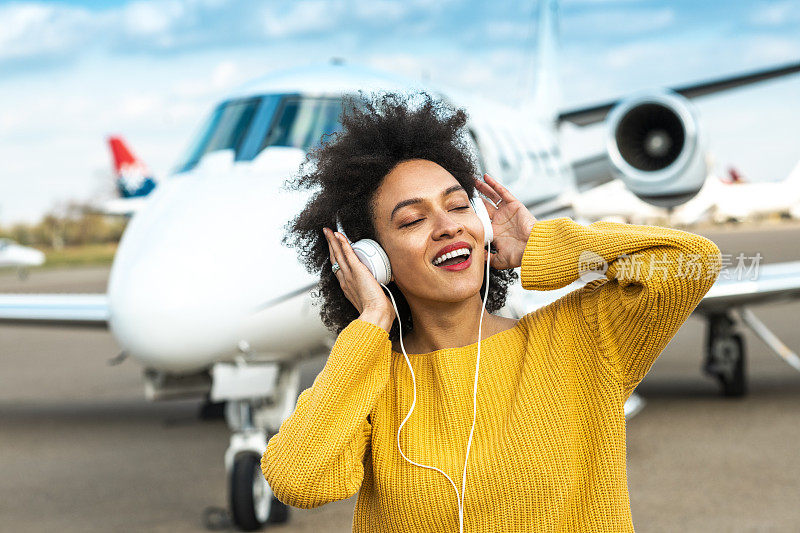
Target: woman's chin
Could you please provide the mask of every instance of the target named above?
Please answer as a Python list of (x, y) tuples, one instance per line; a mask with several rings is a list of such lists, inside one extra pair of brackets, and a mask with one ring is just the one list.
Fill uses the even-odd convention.
[(472, 264), (461, 270), (449, 270), (443, 267), (433, 266), (427, 269), (417, 270), (413, 272), (398, 273), (398, 278), (407, 279), (411, 282), (402, 283), (403, 288), (429, 301), (448, 303), (458, 303), (469, 299), (478, 294), (483, 297), (480, 290), (483, 283), (482, 272), (477, 268), (479, 265)]
[(481, 284), (481, 280), (469, 279), (461, 280), (449, 280), (449, 282), (438, 285), (445, 290), (436, 291), (439, 297), (439, 301), (451, 303), (458, 303), (472, 298), (476, 295), (480, 295)]

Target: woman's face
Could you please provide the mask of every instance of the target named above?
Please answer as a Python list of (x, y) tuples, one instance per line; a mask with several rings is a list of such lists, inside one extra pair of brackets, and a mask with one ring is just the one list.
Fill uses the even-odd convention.
[[(486, 254), (483, 244), (484, 235), (482, 223), (470, 205), (467, 193), (450, 173), (438, 164), (427, 160), (416, 159), (399, 163), (384, 179), (373, 197), (374, 223), (379, 241), (389, 257), (395, 282), (411, 305), (428, 302), (459, 302), (478, 294), (483, 282)], [(440, 259), (445, 252), (468, 251), (444, 261)]]

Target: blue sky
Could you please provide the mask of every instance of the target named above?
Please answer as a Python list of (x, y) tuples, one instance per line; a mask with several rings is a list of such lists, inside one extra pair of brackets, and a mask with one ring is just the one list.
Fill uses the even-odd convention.
[[(166, 172), (180, 156), (203, 117), (219, 96), (232, 86), (282, 68), (336, 57), (418, 78), (424, 76), (441, 83), (512, 103), (522, 94), (521, 73), (530, 62), (535, 34), (535, 2), (503, 1), (485, 2), (408, 0), (259, 2), (210, 0), (108, 1), (0, 2), (0, 196), (0, 224), (35, 219), (58, 202), (110, 194), (110, 162), (104, 139), (110, 132), (124, 135), (138, 154), (157, 172)], [(643, 88), (675, 85), (800, 60), (800, 1), (749, 1), (563, 0), (561, 7), (561, 65), (562, 108), (618, 97)], [(800, 158), (797, 125), (800, 121), (800, 75), (791, 79), (697, 101), (715, 163), (721, 168), (733, 165), (753, 180), (782, 179)], [(564, 152), (574, 156), (599, 149), (601, 128), (582, 131), (564, 130)]]

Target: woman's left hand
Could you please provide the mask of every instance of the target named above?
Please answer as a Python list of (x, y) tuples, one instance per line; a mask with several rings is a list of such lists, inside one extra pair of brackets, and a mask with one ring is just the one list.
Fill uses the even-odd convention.
[(485, 199), (482, 199), (488, 210), (492, 223), (494, 238), (490, 248), (498, 252), (491, 257), (490, 265), (497, 269), (507, 269), (521, 266), (523, 253), (531, 233), (533, 226), (537, 220), (520, 201), (515, 198), (506, 188), (488, 174), (484, 174), (484, 182), (476, 178), (476, 188), (485, 196), (491, 199), (495, 205)]

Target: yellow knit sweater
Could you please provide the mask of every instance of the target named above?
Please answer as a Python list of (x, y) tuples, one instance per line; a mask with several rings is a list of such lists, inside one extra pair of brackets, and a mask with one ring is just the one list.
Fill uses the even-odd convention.
[[(482, 340), (476, 427), (470, 452), (464, 506), (464, 530), (470, 532), (633, 531), (626, 475), (626, 431), (623, 404), (659, 355), (717, 278), (721, 263), (720, 250), (711, 240), (688, 232), (660, 227), (601, 222), (584, 226), (566, 217), (535, 222), (522, 259), (521, 276), (525, 289), (550, 290), (563, 287), (579, 278), (578, 259), (582, 251), (592, 251), (608, 262), (607, 278), (598, 279), (523, 317), (516, 326)], [(312, 508), (359, 493), (352, 526), (355, 532), (459, 532), (458, 503), (453, 486), (441, 473), (405, 462), (397, 448), (397, 429), (410, 409), (413, 396), (411, 376), (402, 353), (393, 352), (386, 330), (357, 319), (340, 333), (323, 370), (299, 397), (296, 409), (270, 440), (261, 461), (262, 471), (278, 499), (295, 507)], [(441, 468), (460, 488), (467, 441), (473, 416), (473, 384), (477, 344), (409, 356), (417, 381), (417, 405), (401, 434), (402, 450), (412, 461)]]

